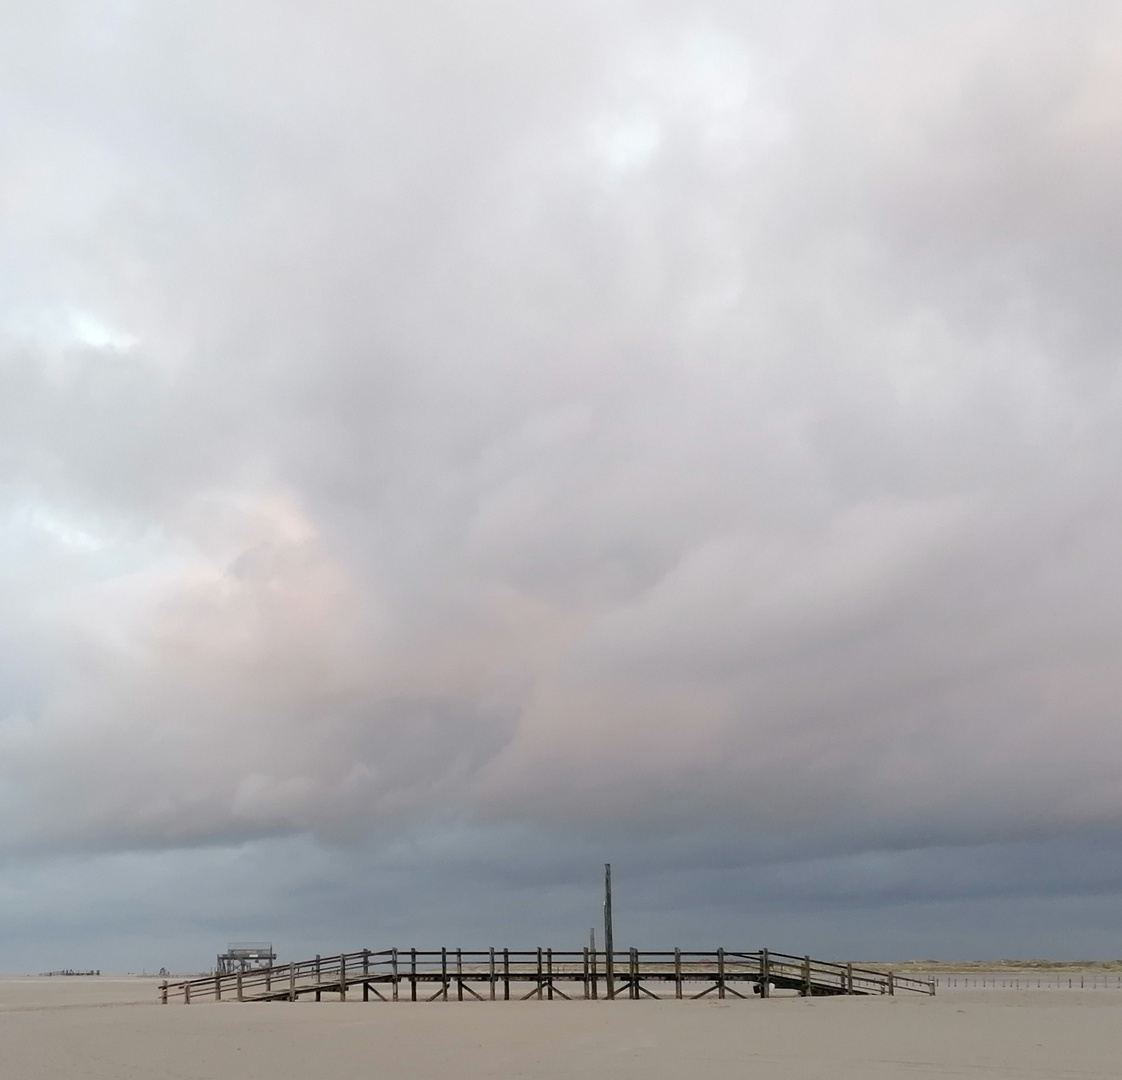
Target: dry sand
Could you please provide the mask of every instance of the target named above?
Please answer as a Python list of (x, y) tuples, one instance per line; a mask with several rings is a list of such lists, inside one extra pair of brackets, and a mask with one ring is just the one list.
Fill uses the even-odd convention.
[(766, 1076), (770, 1080), (868, 1080), (872, 1078), (1070, 1078), (1122, 1076), (1122, 991), (952, 991), (933, 997), (674, 1001), (365, 1004), (358, 1002), (156, 1005), (156, 981), (104, 978), (0, 979), (0, 1079), (5, 1080), (195, 1080), (382, 1077), (404, 1080), (439, 1078), (581, 1078), (609, 1075), (613, 1080)]

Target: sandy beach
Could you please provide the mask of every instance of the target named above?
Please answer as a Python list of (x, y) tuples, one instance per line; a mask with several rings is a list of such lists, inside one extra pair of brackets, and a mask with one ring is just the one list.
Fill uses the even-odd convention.
[(911, 1077), (1064, 1078), (1118, 1076), (1122, 1050), (1122, 993), (1110, 991), (948, 991), (936, 997), (851, 998), (681, 1002), (663, 1001), (385, 1004), (341, 1003), (157, 1005), (156, 980), (100, 978), (0, 979), (0, 1075), (5, 1080), (216, 1080), (232, 1076), (247, 1080), (374, 1075), (416, 1080), (457, 1075), (470, 1078), (575, 1078), (596, 1075), (649, 1079), (765, 1075), (775, 1080)]

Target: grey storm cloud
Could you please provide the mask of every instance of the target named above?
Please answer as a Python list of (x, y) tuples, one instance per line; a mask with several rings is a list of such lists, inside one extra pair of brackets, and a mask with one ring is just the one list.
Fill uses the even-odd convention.
[[(1026, 889), (1036, 852), (1074, 846), (1050, 864), (1089, 897), (1108, 888), (1085, 853), (1122, 847), (1120, 488), (1122, 389), (1117, 360), (1122, 274), (1122, 8), (1116, 3), (419, 3), (75, 3), (5, 4), (0, 86), (0, 832), (13, 896), (57, 876), (157, 860), (137, 878), (137, 897), (211, 853), (295, 845), (314, 868), (340, 845), (368, 852), (373, 878), (518, 864), (544, 888), (612, 848), (666, 875), (704, 869), (728, 904), (976, 899)], [(417, 831), (429, 838), (404, 870), (395, 852)]]

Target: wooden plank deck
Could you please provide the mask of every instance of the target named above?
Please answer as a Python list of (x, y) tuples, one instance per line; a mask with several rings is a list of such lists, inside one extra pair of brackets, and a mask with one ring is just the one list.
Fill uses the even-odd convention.
[(160, 984), (161, 1001), (188, 1004), (204, 1001), (294, 1001), (311, 996), (318, 1002), (327, 994), (337, 1001), (360, 994), (363, 1001), (397, 1001), (553, 999), (689, 998), (768, 996), (773, 989), (792, 990), (805, 996), (935, 993), (934, 983), (875, 970), (763, 950), (748, 952), (719, 949), (711, 952), (615, 950), (610, 967), (606, 952), (496, 949), (470, 951), (443, 948), (438, 950), (396, 949), (358, 951), (238, 973), (213, 975)]

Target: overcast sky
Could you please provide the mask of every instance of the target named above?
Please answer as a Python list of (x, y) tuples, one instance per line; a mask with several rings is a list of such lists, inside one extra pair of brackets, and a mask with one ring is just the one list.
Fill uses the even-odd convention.
[(284, 958), (365, 946), (578, 945), (598, 917), (601, 864), (614, 863), (620, 946), (749, 947), (864, 958), (1122, 955), (1122, 377), (1122, 2), (1023, 0), (0, 0), (0, 970), (204, 968), (228, 939), (273, 938)]

